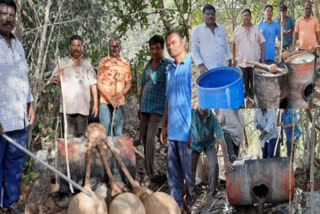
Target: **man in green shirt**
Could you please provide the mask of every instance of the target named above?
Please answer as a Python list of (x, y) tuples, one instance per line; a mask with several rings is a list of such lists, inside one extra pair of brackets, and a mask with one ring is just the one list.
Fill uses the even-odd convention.
[(223, 154), (224, 162), (224, 166), (227, 173), (233, 170), (233, 165), (229, 162), (227, 149), (225, 141), (224, 142), (223, 132), (218, 119), (214, 113), (210, 110), (206, 109), (192, 109), (191, 117), (191, 134), (192, 156), (192, 185), (194, 189), (195, 183), (195, 179), (196, 169), (200, 154), (203, 150), (205, 152), (208, 158), (209, 168), (209, 188), (210, 194), (215, 195), (216, 191), (216, 187), (218, 179), (219, 169), (217, 158), (217, 154), (215, 148), (216, 141), (221, 145)]

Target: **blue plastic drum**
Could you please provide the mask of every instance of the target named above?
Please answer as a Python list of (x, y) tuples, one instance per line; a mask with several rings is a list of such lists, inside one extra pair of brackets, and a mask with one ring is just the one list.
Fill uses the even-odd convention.
[(243, 77), (243, 73), (239, 68), (233, 67), (220, 67), (208, 71), (201, 74), (196, 80), (197, 93), (199, 102), (199, 107), (202, 109), (208, 109), (239, 108), (243, 105), (244, 99)]

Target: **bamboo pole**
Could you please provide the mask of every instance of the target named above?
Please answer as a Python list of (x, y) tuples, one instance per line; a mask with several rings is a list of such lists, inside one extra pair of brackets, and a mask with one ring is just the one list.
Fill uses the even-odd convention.
[[(110, 135), (112, 138), (113, 134), (113, 129), (115, 116), (117, 107), (114, 107), (113, 111), (111, 124), (110, 129), (111, 129), (110, 131)], [(115, 84), (115, 95), (117, 92), (117, 84), (119, 81), (120, 77), (120, 73), (118, 73), (117, 76)]]
[[(60, 75), (61, 92), (62, 100), (63, 113), (64, 123), (64, 139), (65, 149), (66, 157), (67, 175), (69, 179), (71, 179), (70, 172), (69, 162), (68, 153), (68, 149), (67, 132), (68, 127), (67, 124), (66, 111), (64, 95), (64, 88), (63, 79), (63, 75)], [(58, 68), (60, 71), (61, 67), (61, 61), (59, 56), (58, 58)], [(69, 181), (69, 188), (72, 194), (74, 191), (73, 187)]]
[(289, 182), (289, 214), (291, 213), (291, 207), (292, 197), (291, 199), (292, 193), (292, 179), (291, 177), (293, 169), (292, 162), (294, 161), (292, 160), (293, 158), (294, 137), (295, 125), (295, 115), (296, 109), (294, 109), (293, 114), (293, 125), (292, 129), (293, 129), (292, 133), (291, 142), (291, 148), (290, 161)]
[(280, 35), (281, 39), (280, 46), (280, 50), (279, 55), (280, 53), (280, 59), (282, 59), (283, 45), (283, 27), (284, 29), (283, 16), (281, 12), (281, 23), (280, 21), (281, 25), (281, 31)]

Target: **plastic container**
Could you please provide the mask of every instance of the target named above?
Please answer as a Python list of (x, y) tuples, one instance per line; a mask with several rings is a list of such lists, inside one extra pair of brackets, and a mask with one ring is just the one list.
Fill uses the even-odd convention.
[(212, 109), (216, 108), (220, 109), (227, 108), (239, 108), (243, 105), (244, 99), (243, 77), (243, 73), (239, 68), (233, 67), (219, 67), (203, 73), (196, 79), (197, 95), (198, 95), (199, 105), (200, 109)]

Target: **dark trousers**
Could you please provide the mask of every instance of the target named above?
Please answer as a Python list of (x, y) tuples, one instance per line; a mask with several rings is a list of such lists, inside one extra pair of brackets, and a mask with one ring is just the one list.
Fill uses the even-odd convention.
[[(209, 180), (209, 190), (210, 194), (214, 194), (215, 192), (218, 180), (219, 172), (219, 167), (217, 158), (217, 154), (214, 146), (213, 146), (209, 148), (205, 148), (204, 152), (206, 153), (208, 160)], [(196, 173), (197, 166), (201, 152), (200, 154), (198, 151), (192, 150), (192, 185), (193, 189), (195, 187)]]
[(237, 161), (237, 159), (239, 152), (239, 146), (235, 145), (231, 136), (229, 133), (224, 132), (224, 137), (227, 147), (229, 159), (229, 160), (232, 164), (236, 159)]
[[(290, 159), (291, 153), (291, 147), (292, 143), (291, 138), (290, 139), (286, 141), (287, 151), (287, 157), (289, 157)], [(294, 155), (296, 144), (297, 140), (298, 142), (298, 137), (295, 137), (294, 140), (293, 149), (292, 160), (294, 160)]]
[(263, 157), (264, 159), (269, 158), (273, 158), (274, 154), (275, 145), (276, 145), (277, 138), (272, 138), (274, 139), (270, 139), (269, 142), (265, 142), (264, 148), (262, 148)]
[(179, 141), (175, 141), (169, 140), (168, 146), (167, 163), (167, 178), (171, 196), (174, 198), (180, 208), (182, 206), (183, 202), (184, 180), (186, 180), (187, 187), (188, 191), (188, 201), (191, 208), (191, 193), (192, 189), (191, 168), (191, 156), (192, 150), (189, 146), (188, 142)]
[(244, 68), (240, 67), (243, 73), (243, 79), (244, 83), (245, 95), (244, 93), (245, 98), (249, 97), (253, 97), (253, 69), (252, 67), (248, 67)]
[[(3, 207), (6, 208), (11, 207), (9, 206), (19, 200), (19, 184), (21, 171), (25, 160), (25, 153), (21, 151), (13, 145), (8, 142), (0, 136), (0, 196), (0, 201), (3, 201)], [(26, 127), (25, 129), (7, 132), (5, 133), (16, 142), (22, 146), (26, 147), (28, 131)], [(4, 179), (4, 192), (2, 192), (2, 179)]]
[[(79, 114), (68, 114), (66, 115), (67, 121), (67, 133), (68, 137), (80, 137), (84, 136), (88, 125), (88, 116), (86, 116)], [(61, 115), (62, 125), (62, 136), (60, 137), (64, 137), (64, 121), (63, 114), (59, 114)]]
[(142, 141), (144, 146), (145, 164), (145, 169), (148, 176), (151, 177), (153, 174), (154, 157), (155, 147), (155, 137), (157, 133), (160, 122), (161, 122), (162, 117), (163, 116), (156, 113), (142, 113), (141, 111), (140, 126), (140, 133)]

